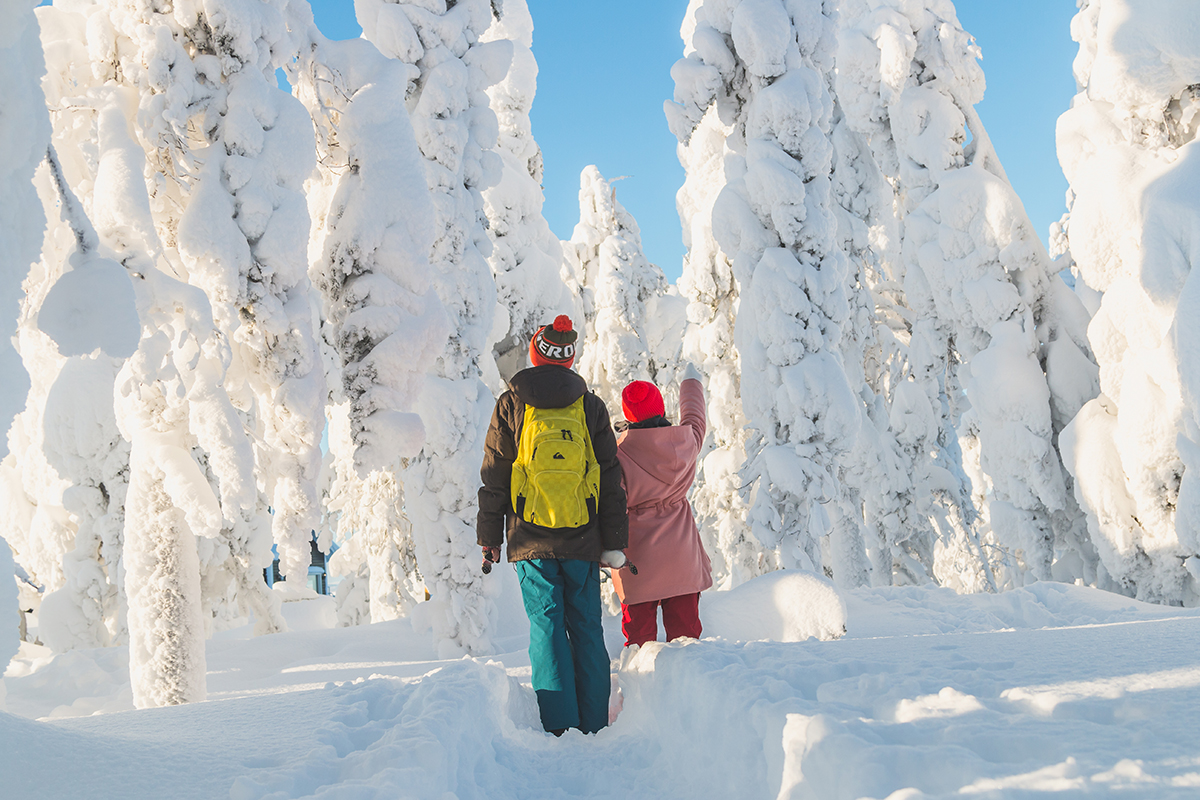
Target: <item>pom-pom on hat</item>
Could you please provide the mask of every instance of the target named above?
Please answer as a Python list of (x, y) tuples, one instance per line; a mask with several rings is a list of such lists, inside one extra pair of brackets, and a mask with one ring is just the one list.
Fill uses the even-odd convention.
[(577, 334), (568, 315), (559, 315), (552, 324), (541, 327), (534, 335), (530, 344), (530, 361), (535, 366), (556, 365), (566, 367), (572, 366), (575, 357)]
[(622, 393), (622, 409), (626, 420), (632, 423), (640, 422), (665, 413), (664, 401), (660, 392), (654, 384), (644, 381), (634, 381), (625, 387)]

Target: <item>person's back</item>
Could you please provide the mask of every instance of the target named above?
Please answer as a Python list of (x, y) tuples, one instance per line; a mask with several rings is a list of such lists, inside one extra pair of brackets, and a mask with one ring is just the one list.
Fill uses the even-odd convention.
[[(568, 317), (561, 316), (535, 333), (529, 352), (534, 366), (517, 374), (497, 402), (486, 439), (477, 520), (477, 540), (484, 553), (485, 567), (498, 560), (507, 531), (508, 561), (515, 564), (530, 625), (530, 655), (532, 678), (544, 729), (558, 735), (571, 726), (592, 733), (607, 725), (610, 674), (601, 621), (599, 563), (607, 552), (624, 550), (628, 537), (626, 505), (616, 445), (606, 406), (571, 369), (576, 335)], [(522, 436), (528, 423), (531, 436)], [(560, 435), (555, 443), (554, 425)]]
[(639, 567), (637, 575), (614, 573), (614, 585), (623, 603), (623, 624), (628, 644), (639, 644), (656, 637), (657, 605), (662, 605), (668, 639), (676, 635), (699, 636), (698, 594), (712, 585), (710, 561), (702, 546), (687, 495), (693, 482), (706, 430), (704, 394), (699, 380), (687, 377), (680, 386), (680, 425), (671, 425), (663, 418), (661, 395), (649, 384), (630, 384), (624, 395), (625, 412), (632, 425), (618, 437), (618, 454), (624, 473), (630, 523), (630, 536), (626, 556)]
[[(510, 520), (507, 533), (509, 561), (548, 558), (599, 561), (603, 551), (623, 548), (626, 525), (620, 469), (611, 469), (616, 447), (608, 447), (613, 437), (606, 407), (597, 396), (588, 391), (584, 379), (569, 369), (553, 364), (532, 367), (518, 373), (509, 383), (510, 389), (497, 400), (493, 426), (489, 431), (481, 473), (484, 485), (480, 491), (478, 525), (481, 541), (486, 534), (489, 543), (503, 543), (505, 518)], [(582, 525), (571, 527), (551, 527), (527, 520), (514, 508), (511, 477), (526, 416), (526, 406), (538, 409), (566, 409), (581, 399), (595, 458), (601, 469), (597, 508)]]

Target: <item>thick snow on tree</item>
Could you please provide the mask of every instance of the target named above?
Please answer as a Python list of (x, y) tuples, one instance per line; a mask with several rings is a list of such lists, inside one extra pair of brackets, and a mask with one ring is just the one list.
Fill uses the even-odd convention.
[[(163, 247), (158, 232), (174, 243), (179, 205), (170, 202), (156, 221), (144, 178), (163, 179), (146, 166), (147, 157), (135, 136), (139, 88), (137, 63), (122, 62), (138, 49), (113, 21), (137, 25), (130, 9), (109, 9), (100, 5), (65, 5), (39, 9), (44, 48), (48, 56), (46, 91), (55, 122), (54, 139), (61, 153), (62, 178), (79, 192), (82, 208), (95, 221), (101, 249), (136, 273), (145, 274), (157, 262), (160, 269), (177, 276), (187, 274), (174, 248)], [(225, 518), (219, 537), (200, 542), (205, 627), (242, 624), (250, 613), (256, 615), (260, 631), (279, 630), (283, 624), (276, 599), (264, 588), (260, 571), (271, 562), (270, 541), (255, 484), (255, 457), (239, 414), (230, 403), (224, 384), (232, 352), (219, 339), (210, 341), (203, 360), (192, 364), (186, 374), (197, 387), (188, 403), (195, 456), (219, 497)], [(102, 341), (118, 336), (126, 342), (124, 356), (138, 345), (137, 314), (96, 299), (107, 291), (97, 282), (106, 272), (75, 267), (56, 286), (39, 313), (39, 327), (55, 335), (60, 350), (88, 353)], [(100, 436), (90, 464), (76, 452), (64, 474), (77, 483), (66, 494), (76, 500), (94, 498), (98, 486), (111, 511), (100, 518), (105, 572), (120, 585), (120, 541), (121, 485), (128, 476), (125, 444), (106, 449)], [(110, 384), (108, 391), (92, 386), (95, 420), (112, 420)], [(96, 427), (76, 425), (75, 436), (61, 436), (64, 458), (71, 444), (95, 443)], [(76, 408), (83, 404), (78, 388), (65, 381), (60, 395)], [(181, 142), (173, 139), (162, 149), (146, 144), (156, 162)], [(94, 545), (81, 539), (75, 553), (94, 551)], [(88, 591), (76, 595), (76, 605), (86, 606)], [(86, 519), (80, 517), (80, 532), (87, 530)]]
[(542, 215), (542, 153), (532, 133), (529, 115), (535, 95), (538, 68), (532, 52), (533, 23), (525, 0), (498, 0), (492, 4), (496, 15), (481, 40), (485, 42), (506, 41), (512, 44), (512, 62), (504, 79), (487, 88), (490, 104), (497, 117), (499, 136), (496, 151), (503, 162), (500, 181), (482, 192), (493, 246), (488, 260), (497, 284), (498, 303), (494, 335), (502, 337), (493, 347), (501, 378), (506, 380), (528, 364), (528, 343), (537, 329), (564, 312), (579, 320), (580, 309), (564, 259), (562, 247)]
[(244, 419), (254, 445), (255, 473), (272, 511), (271, 526), (284, 574), (306, 575), (310, 555), (309, 540), (318, 520), (317, 476), (319, 471), (324, 389), (312, 321), (306, 252), (310, 224), (302, 184), (313, 168), (314, 152), (311, 123), (303, 106), (276, 86), (275, 69), (290, 60), (290, 36), (280, 4), (249, 0), (167, 6), (140, 2), (112, 4), (108, 26), (95, 16), (97, 67), (133, 86), (139, 95), (138, 136), (149, 155), (152, 211), (165, 247), (177, 253), (188, 282), (205, 290), (232, 356), (225, 386)]
[[(30, 266), (38, 260), (45, 220), (32, 184), (34, 171), (44, 155), (49, 140), (50, 126), (39, 82), (44, 66), (33, 8), (34, 2), (6, 2), (0, 9), (0, 82), (5, 88), (4, 110), (0, 115), (0, 373), (5, 377), (0, 392), (0, 430), (7, 431), (12, 419), (22, 409), (29, 386), (29, 379), (11, 342), (15, 330), (21, 295), (21, 285)], [(0, 459), (8, 453), (8, 442), (0, 440)]]
[(429, 258), (433, 286), (450, 319), (450, 331), (416, 404), (427, 434), (422, 452), (403, 472), (407, 513), (412, 522), (419, 566), (434, 605), (430, 614), (434, 636), (443, 652), (485, 653), (491, 649), (490, 632), (495, 604), (485, 596), (475, 537), (476, 498), (483, 443), (494, 400), (490, 385), (499, 388), (500, 380), (492, 350), (497, 293), (487, 257), (492, 247), (485, 228), (482, 191), (500, 181), (503, 163), (495, 151), (499, 127), (485, 90), (505, 77), (514, 51), (509, 40), (480, 41), (493, 19), (493, 5), (486, 0), (462, 0), (456, 3), (356, 0), (356, 13), (365, 36), (386, 55), (417, 67), (420, 73), (408, 103), (419, 148), (426, 160), (426, 180), (434, 199), (435, 235)]
[(1088, 546), (1073, 512), (1056, 446), (1058, 430), (1093, 388), (1082, 308), (1058, 278), (1003, 171), (973, 107), (982, 97), (984, 83), (976, 46), (959, 25), (949, 0), (916, 3), (851, 1), (843, 5), (836, 86), (849, 126), (867, 139), (878, 165), (893, 187), (900, 224), (901, 265), (897, 278), (912, 319), (909, 346), (912, 376), (930, 405), (917, 416), (938, 419), (939, 456), (953, 475), (961, 436), (968, 463), (975, 452), (987, 485), (974, 487), (976, 497), (986, 502), (992, 537), (1014, 554), (1009, 580), (1022, 581), (1025, 571), (1040, 579), (1087, 571)]
[(723, 65), (728, 80), (733, 78), (734, 64), (726, 42), (718, 39), (710, 25), (698, 26), (696, 13), (702, 2), (692, 0), (681, 28), (685, 57), (671, 70), (681, 94), (664, 106), (680, 143), (676, 151), (687, 176), (675, 199), (687, 250), (678, 289), (686, 303), (686, 326), (680, 356), (696, 365), (705, 375), (710, 451), (703, 456), (691, 498), (705, 546), (713, 562), (714, 580), (723, 587), (735, 586), (770, 569), (766, 551), (749, 529), (739, 470), (745, 460), (746, 422), (741, 403), (740, 386), (741, 361), (733, 336), (740, 291), (729, 258), (713, 235), (713, 208), (725, 182), (725, 156), (731, 152), (726, 142), (736, 129), (732, 103), (711, 103), (696, 124), (679, 122), (675, 115), (680, 111), (699, 113), (686, 94), (689, 84), (685, 78), (698, 67), (698, 47), (704, 48), (708, 62)]
[(322, 298), (322, 338), (333, 359), (328, 377), (331, 404), (329, 444), (333, 468), (327, 511), (336, 515), (336, 531), (340, 544), (357, 537), (356, 546), (338, 550), (336, 570), (355, 573), (361, 565), (350, 561), (357, 555), (369, 570), (369, 620), (395, 619), (424, 597), (399, 471), (402, 463), (416, 457), (424, 443), (425, 431), (415, 407), (424, 377), (450, 333), (447, 318), (429, 279), (429, 254), (433, 239), (433, 210), (426, 185), (424, 160), (416, 144), (405, 100), (410, 81), (417, 77), (417, 68), (385, 56), (369, 41), (330, 42), (316, 30), (307, 6), (293, 7), (293, 30), (309, 33), (291, 76), (298, 95), (310, 112), (318, 135), (318, 171), (309, 185), (309, 202), (314, 224), (310, 246), (310, 275)]
[(584, 313), (582, 323), (585, 333), (579, 349), (578, 370), (590, 387), (613, 409), (620, 409), (622, 389), (633, 380), (645, 380), (659, 384), (665, 389), (669, 376), (666, 365), (675, 363), (683, 317), (678, 295), (668, 296), (666, 281), (661, 269), (647, 260), (643, 252), (638, 224), (616, 199), (615, 190), (594, 165), (581, 172), (580, 219), (569, 242), (562, 245), (582, 294)]
[(823, 76), (832, 70), (836, 36), (831, 8), (814, 1), (748, 0), (735, 4), (711, 1), (695, 4), (694, 51), (675, 65), (676, 103), (667, 107), (671, 127), (684, 145), (712, 105), (731, 128), (723, 165), (728, 182), (717, 197), (712, 215), (715, 239), (730, 259), (740, 295), (734, 338), (741, 360), (741, 401), (746, 418), (754, 429), (739, 478), (750, 497), (749, 526), (770, 557), (765, 567), (801, 567), (839, 576), (858, 567), (829, 545), (840, 488), (838, 461), (852, 448), (861, 422), (858, 402), (850, 387), (840, 351), (841, 327), (848, 314), (846, 255), (838, 248), (830, 178), (833, 153), (830, 138), (833, 101)]
[(1200, 285), (1194, 273), (1200, 210), (1195, 188), (1200, 177), (1196, 135), (1200, 122), (1200, 56), (1194, 33), (1200, 28), (1200, 9), (1193, 3), (1138, 0), (1083, 0), (1071, 30), (1080, 47), (1074, 66), (1079, 90), (1070, 110), (1058, 120), (1058, 157), (1071, 186), (1065, 236), (1079, 281), (1103, 296), (1087, 332), (1099, 365), (1100, 396), (1087, 402), (1063, 436), (1064, 461), (1076, 479), (1075, 490), (1104, 569), (1115, 588), (1142, 599), (1193, 605), (1200, 601), (1200, 449), (1200, 388), (1196, 314)]

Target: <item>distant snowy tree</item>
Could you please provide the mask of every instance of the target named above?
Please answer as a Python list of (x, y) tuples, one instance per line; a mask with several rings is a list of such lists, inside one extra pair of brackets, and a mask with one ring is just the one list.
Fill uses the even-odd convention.
[(1074, 66), (1079, 93), (1058, 124), (1058, 155), (1070, 185), (1069, 212), (1060, 231), (1076, 267), (1078, 288), (1100, 301), (1087, 332), (1099, 365), (1100, 396), (1088, 401), (1062, 436), (1064, 459), (1076, 480), (1075, 493), (1086, 512), (1087, 525), (1102, 565), (1100, 582), (1143, 600), (1194, 605), (1200, 601), (1200, 362), (1197, 355), (1200, 279), (1196, 278), (1200, 166), (1195, 142), (1200, 122), (1200, 52), (1192, 33), (1200, 23), (1200, 8), (1189, 3), (1159, 4), (1129, 0), (1081, 0), (1071, 31), (1080, 48)]
[(573, 278), (567, 271), (560, 242), (551, 231), (542, 213), (542, 154), (532, 134), (529, 116), (535, 93), (538, 68), (532, 52), (533, 24), (525, 0), (498, 0), (492, 4), (496, 15), (481, 40), (485, 42), (508, 41), (513, 49), (512, 63), (504, 79), (487, 88), (491, 108), (497, 115), (499, 136), (496, 150), (503, 162), (500, 182), (482, 191), (493, 247), (488, 260), (497, 284), (498, 302), (496, 330), (502, 338), (493, 346), (501, 378), (506, 380), (528, 364), (528, 343), (537, 329), (564, 312), (581, 320), (578, 299), (572, 290)]
[(614, 189), (593, 165), (581, 172), (580, 220), (564, 249), (583, 297), (584, 315), (578, 326), (584, 331), (577, 368), (588, 384), (613, 410), (621, 407), (621, 392), (627, 384), (638, 379), (662, 384), (668, 376), (665, 365), (675, 363), (674, 353), (661, 353), (666, 336), (657, 332), (672, 325), (666, 280), (660, 268), (646, 260), (637, 223), (616, 199)]
[[(998, 161), (973, 106), (983, 97), (983, 75), (976, 61), (979, 51), (959, 25), (949, 0), (926, 0), (920, 3), (849, 1), (843, 5), (836, 86), (849, 126), (868, 141), (877, 164), (894, 189), (900, 224), (900, 268), (895, 280), (910, 314), (909, 374), (926, 399), (906, 389), (907, 403), (928, 404), (929, 410), (912, 406), (917, 419), (937, 418), (938, 430), (921, 448), (935, 444), (944, 480), (935, 480), (953, 501), (943, 508), (966, 507), (955, 495), (964, 481), (959, 462), (972, 472), (973, 453), (979, 461), (973, 494), (986, 507), (992, 538), (1018, 555), (1011, 580), (1022, 581), (1025, 570), (1037, 578), (1072, 577), (1088, 558), (1088, 545), (1068, 495), (1057, 447), (1057, 433), (1069, 415), (1051, 412), (1084, 401), (1092, 386), (1081, 307), (1057, 277)], [(949, 530), (942, 526), (942, 543), (950, 532), (961, 537), (962, 526), (953, 520)]]
[(418, 145), (426, 160), (426, 176), (435, 207), (435, 232), (429, 260), (434, 287), (450, 318), (450, 333), (420, 394), (417, 408), (425, 425), (426, 439), (420, 455), (403, 471), (407, 511), (412, 523), (419, 567), (431, 595), (433, 632), (443, 653), (489, 651), (494, 604), (485, 596), (475, 540), (476, 495), (483, 443), (494, 400), (489, 386), (499, 389), (501, 383), (492, 351), (495, 309), (497, 304), (496, 283), (486, 259), (492, 248), (485, 227), (483, 190), (499, 182), (503, 163), (494, 150), (498, 134), (496, 115), (490, 108), (486, 88), (504, 79), (514, 51), (508, 40), (480, 41), (494, 18), (489, 0), (462, 0), (456, 3), (359, 0), (355, 9), (366, 39), (376, 44), (385, 55), (416, 66), (420, 73), (408, 102)]
[(713, 104), (734, 129), (726, 141), (725, 172), (728, 182), (716, 199), (712, 217), (716, 241), (730, 257), (740, 296), (734, 336), (741, 362), (741, 401), (746, 418), (756, 431), (746, 445), (748, 461), (739, 472), (743, 488), (750, 493), (749, 526), (770, 557), (764, 567), (802, 567), (837, 576), (853, 567), (829, 545), (840, 488), (837, 463), (854, 444), (860, 422), (859, 406), (848, 382), (840, 351), (841, 327), (847, 316), (847, 260), (837, 245), (831, 190), (832, 147), (829, 138), (834, 105), (823, 76), (831, 70), (835, 38), (833, 20), (820, 1), (783, 3), (779, 0), (745, 0), (737, 5), (706, 1), (697, 7), (696, 51), (674, 66), (677, 104), (668, 109), (673, 130), (687, 145), (690, 127), (699, 123)]
[(293, 31), (307, 31), (308, 38), (290, 75), (299, 97), (309, 110), (318, 135), (318, 170), (308, 189), (313, 222), (311, 279), (322, 294), (322, 337), (333, 359), (328, 380), (331, 400), (329, 445), (335, 470), (329, 500), (341, 544), (357, 536), (356, 547), (339, 550), (337, 569), (358, 571), (349, 561), (353, 554), (365, 559), (369, 575), (369, 620), (380, 621), (399, 617), (424, 596), (399, 470), (402, 462), (416, 457), (424, 441), (424, 427), (414, 409), (423, 379), (449, 334), (447, 319), (429, 279), (429, 253), (433, 238), (433, 211), (426, 188), (424, 159), (417, 147), (405, 103), (409, 82), (417, 76), (416, 68), (386, 57), (368, 41), (329, 42), (316, 29), (306, 5), (293, 8)]

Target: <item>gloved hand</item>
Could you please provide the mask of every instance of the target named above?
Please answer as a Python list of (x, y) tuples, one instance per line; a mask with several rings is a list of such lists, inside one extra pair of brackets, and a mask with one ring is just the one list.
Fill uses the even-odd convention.
[(602, 566), (612, 569), (619, 569), (625, 565), (626, 561), (626, 557), (623, 551), (619, 550), (611, 550), (602, 552), (600, 562)]
[(687, 362), (685, 366), (684, 370), (680, 379), (680, 384), (684, 381), (693, 379), (703, 382), (703, 376), (692, 362)]
[(483, 561), (482, 570), (484, 574), (489, 574), (491, 570), (491, 564), (500, 562), (501, 552), (500, 547), (490, 547), (482, 546)]

